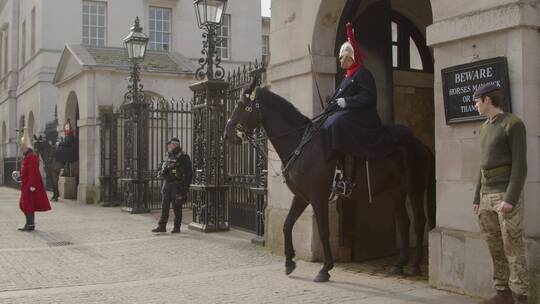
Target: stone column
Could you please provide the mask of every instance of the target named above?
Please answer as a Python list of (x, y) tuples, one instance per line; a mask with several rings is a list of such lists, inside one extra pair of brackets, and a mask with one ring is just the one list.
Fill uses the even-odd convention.
[(77, 200), (90, 204), (97, 204), (99, 201), (99, 191), (98, 187), (99, 167), (99, 123), (98, 119), (94, 117), (82, 119), (77, 120), (77, 125), (79, 128), (79, 136), (78, 140), (79, 148), (79, 183), (77, 187)]

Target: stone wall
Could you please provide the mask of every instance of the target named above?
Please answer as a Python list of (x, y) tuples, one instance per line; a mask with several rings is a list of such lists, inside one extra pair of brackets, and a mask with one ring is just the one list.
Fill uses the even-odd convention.
[(430, 233), (430, 282), (433, 286), (474, 295), (486, 296), (492, 293), (491, 284), (491, 261), (485, 242), (480, 234), (476, 216), (471, 211), (475, 185), (479, 170), (479, 130), (481, 123), (472, 123), (448, 126), (445, 122), (440, 70), (447, 67), (499, 56), (507, 56), (513, 112), (524, 119), (527, 130), (528, 158), (529, 172), (524, 194), (525, 202), (525, 234), (527, 241), (531, 276), (535, 280), (531, 288), (536, 294), (540, 283), (538, 277), (540, 224), (537, 220), (540, 207), (538, 203), (539, 185), (539, 123), (540, 43), (538, 29), (540, 22), (539, 1), (476, 1), (463, 6), (454, 3), (450, 6), (440, 1), (433, 1), (435, 23), (427, 30), (428, 42), (434, 49), (435, 67), (435, 114), (437, 173), (437, 228)]

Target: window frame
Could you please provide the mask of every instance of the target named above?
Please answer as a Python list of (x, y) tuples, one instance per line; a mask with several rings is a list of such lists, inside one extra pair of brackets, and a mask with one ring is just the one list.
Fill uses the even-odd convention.
[[(391, 22), (397, 24), (397, 41), (395, 42), (391, 39), (391, 46), (397, 46), (397, 68), (392, 64), (393, 69), (396, 70), (433, 73), (434, 69), (434, 65), (431, 53), (429, 49), (426, 45), (426, 41), (424, 37), (412, 22), (404, 16), (397, 12), (392, 11)], [(422, 64), (422, 69), (413, 69), (410, 65), (410, 38), (414, 41), (419, 52)], [(392, 51), (392, 57), (393, 55), (393, 49)]]
[(33, 56), (36, 52), (36, 29), (37, 31), (36, 22), (36, 7), (33, 7), (31, 11), (31, 35), (30, 40), (31, 38), (30, 45), (30, 56)]
[[(99, 48), (100, 47), (107, 47), (108, 31), (108, 3), (103, 1), (83, 0), (82, 3), (82, 8), (81, 15), (82, 19), (81, 36), (81, 43), (86, 46)], [(84, 10), (84, 6), (88, 4), (96, 5), (97, 13), (93, 14), (91, 12), (85, 13)], [(101, 15), (99, 12), (100, 5), (104, 7), (103, 20), (104, 24), (102, 25), (99, 24), (99, 18)], [(98, 43), (102, 39), (99, 36), (99, 29), (103, 28), (103, 46)], [(92, 25), (91, 19), (93, 15), (97, 16), (96, 17), (96, 24)], [(85, 25), (85, 21), (84, 19), (85, 15), (88, 15), (88, 24)], [(85, 37), (84, 31), (86, 26), (88, 29), (88, 33)], [(92, 30), (94, 27), (96, 30), (96, 35), (92, 35)], [(91, 43), (94, 39), (98, 44)], [(89, 43), (85, 43), (85, 39), (87, 39)], [(90, 8), (93, 6), (89, 6)]]
[(24, 65), (26, 62), (26, 20), (23, 20), (21, 24), (21, 65)]
[[(232, 39), (231, 38), (232, 18), (231, 14), (225, 14), (223, 15), (222, 24), (217, 28), (217, 32), (216, 34), (218, 39), (220, 39), (221, 41), (216, 44), (216, 51), (219, 52), (219, 56), (221, 60), (231, 60), (232, 56), (231, 55), (231, 49), (232, 51), (231, 43)], [(228, 30), (228, 35), (223, 37), (222, 32), (223, 24), (225, 20), (228, 20), (228, 24), (226, 26)], [(226, 57), (222, 56), (223, 54), (223, 50), (226, 49), (222, 45), (222, 39), (223, 39), (226, 38), (227, 44), (226, 48), (227, 52), (228, 56)]]
[[(164, 6), (159, 6), (149, 5), (148, 8), (148, 25), (149, 35), (148, 50), (155, 51), (168, 52), (172, 52), (173, 37), (172, 33), (173, 27), (173, 8)], [(151, 19), (151, 13), (152, 9), (158, 9), (164, 11), (168, 11), (169, 13), (168, 28), (168, 32), (162, 31), (164, 30), (158, 31), (155, 27), (157, 24), (158, 20), (157, 18)], [(158, 32), (162, 34), (162, 38), (160, 42), (161, 48), (154, 48), (153, 45), (157, 46), (158, 44), (157, 40), (152, 41), (152, 34), (153, 32), (157, 34)], [(164, 43), (163, 42), (163, 36), (164, 32), (168, 34), (168, 49), (163, 48)], [(154, 29), (152, 29), (152, 24), (154, 20)], [(161, 22), (163, 25), (164, 20), (162, 17)]]

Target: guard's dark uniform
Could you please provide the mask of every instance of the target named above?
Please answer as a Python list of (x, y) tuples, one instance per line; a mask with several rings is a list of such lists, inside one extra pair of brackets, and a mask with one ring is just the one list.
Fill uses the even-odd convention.
[(344, 98), (346, 103), (345, 107), (339, 109), (327, 119), (323, 126), (327, 149), (326, 154), (328, 159), (337, 155), (350, 155), (365, 158), (380, 158), (385, 157), (393, 151), (394, 145), (390, 132), (383, 126), (377, 111), (377, 92), (374, 79), (370, 71), (364, 67), (360, 67), (351, 77), (345, 77), (334, 95), (332, 99)]
[(162, 165), (160, 172), (160, 174), (164, 181), (162, 188), (162, 213), (158, 225), (158, 229), (165, 230), (169, 216), (170, 205), (172, 204), (175, 216), (173, 232), (179, 232), (182, 218), (182, 205), (186, 198), (192, 179), (192, 164), (189, 156), (178, 147), (168, 153), (168, 158)]

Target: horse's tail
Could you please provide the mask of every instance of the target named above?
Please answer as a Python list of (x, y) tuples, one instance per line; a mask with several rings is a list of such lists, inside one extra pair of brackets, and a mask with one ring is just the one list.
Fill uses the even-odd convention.
[(427, 212), (428, 222), (430, 230), (436, 227), (436, 171), (435, 156), (427, 146), (426, 148), (429, 160), (428, 172), (427, 176), (426, 199)]

